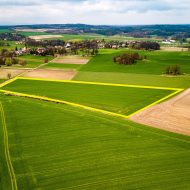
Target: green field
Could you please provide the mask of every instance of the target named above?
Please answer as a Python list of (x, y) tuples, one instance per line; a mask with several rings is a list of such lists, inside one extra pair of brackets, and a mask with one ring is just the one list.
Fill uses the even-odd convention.
[(55, 82), (34, 80), (18, 79), (2, 88), (6, 90), (28, 94), (43, 96), (56, 99), (72, 102), (104, 110), (114, 112), (121, 114), (129, 115), (138, 110), (170, 94), (175, 91), (167, 90), (154, 89), (138, 88), (128, 87), (100, 85), (84, 84), (73, 83), (61, 82)]
[(4, 49), (11, 50), (15, 50), (16, 46), (18, 49), (25, 47), (24, 46), (23, 44), (16, 44), (16, 42), (14, 41), (6, 41), (0, 40), (0, 42), (5, 42), (9, 44), (11, 46), (0, 46), (0, 50)]
[(110, 72), (81, 72), (83, 71), (79, 72), (73, 80), (86, 81), (98, 82), (117, 83), (127, 84), (138, 85), (144, 85), (157, 86), (181, 88), (189, 88), (190, 86), (190, 75), (178, 76), (170, 77), (172, 76), (165, 76), (146, 74), (124, 73)]
[[(0, 107), (0, 189), (5, 190), (97, 190), (190, 190), (190, 137), (169, 132), (131, 122), (130, 120), (104, 114), (67, 105), (0, 93), (0, 103), (4, 108)], [(84, 81), (136, 85), (156, 86), (174, 88), (190, 88), (190, 52), (138, 51), (142, 55), (147, 55), (147, 60), (139, 61), (134, 65), (130, 66), (119, 65), (112, 62), (113, 56), (131, 50), (125, 49), (120, 50), (105, 49), (99, 51), (99, 55), (93, 58), (85, 65), (49, 63), (42, 68), (47, 69), (77, 69), (77, 74), (73, 80)], [(22, 93), (37, 95), (72, 102), (121, 114), (128, 115), (172, 93), (172, 90), (154, 89), (105, 85), (85, 84), (70, 82), (62, 82), (19, 79), (3, 87), (3, 89)], [(24, 55), (17, 58), (27, 60), (28, 64), (24, 67), (34, 68), (42, 64), (45, 57), (29, 55)], [(179, 64), (184, 75), (176, 76), (167, 76), (163, 74), (166, 66)], [(11, 188), (11, 177), (14, 173), (18, 188)], [(79, 35), (63, 35), (68, 40), (79, 37)], [(11, 42), (11, 47), (15, 47), (15, 43)], [(49, 56), (49, 62), (54, 58)]]
[(19, 31), (18, 33), (28, 37), (29, 36), (33, 36), (46, 35), (51, 35), (49, 33), (45, 32), (29, 32)]
[[(135, 189), (141, 189), (148, 190), (159, 189), (186, 190), (190, 188), (189, 178), (190, 172), (190, 138), (183, 136), (165, 132), (136, 124), (129, 121), (103, 115), (68, 106), (15, 97), (0, 95), (0, 98), (3, 103), (9, 137), (9, 147), (13, 166), (17, 181), (18, 189), (22, 190), (35, 189), (75, 189), (79, 190), (92, 189), (122, 189), (126, 190)], [(0, 158), (2, 164), (0, 165), (1, 181), (0, 185), (1, 189), (10, 189), (10, 180), (4, 156)], [(1, 142), (2, 140), (3, 132), (1, 126), (0, 130)], [(0, 143), (1, 152), (4, 150), (3, 143)]]
[[(84, 40), (89, 39), (87, 40), (98, 39), (103, 39), (107, 41), (113, 40), (118, 41), (132, 41), (136, 40), (141, 41), (160, 41), (163, 39), (153, 37), (151, 38), (136, 38), (124, 35), (118, 35), (108, 36), (96, 34), (63, 34), (59, 34), (58, 32), (58, 35), (62, 35), (64, 37), (59, 37), (56, 39), (59, 39), (67, 41), (73, 41)], [(52, 33), (44, 32), (24, 32), (20, 31), (19, 33), (26, 36), (31, 36), (48, 35), (53, 35)], [(48, 38), (50, 39), (48, 40), (54, 39), (56, 38)], [(56, 33), (55, 35), (57, 35)]]
[(12, 32), (12, 30), (6, 29), (0, 29), (0, 33), (5, 33)]
[(180, 65), (183, 74), (184, 73), (190, 74), (190, 63), (189, 65), (190, 53), (188, 52), (175, 52), (153, 51), (139, 51), (140, 56), (141, 55), (145, 55), (147, 56), (147, 60), (139, 61), (135, 64), (133, 65), (117, 65), (119, 64), (113, 62), (113, 57), (116, 55), (122, 54), (122, 53), (130, 51), (135, 51), (133, 50), (100, 50), (100, 54), (90, 60), (90, 62), (79, 70), (83, 71), (98, 72), (116, 72), (125, 73), (146, 74), (156, 74), (160, 75), (164, 73), (167, 66), (170, 65), (176, 65), (176, 64)]
[[(139, 85), (162, 86), (166, 87), (189, 88), (190, 86), (190, 66), (189, 62), (190, 56), (189, 52), (173, 52), (155, 51), (151, 52), (147, 51), (139, 51), (139, 54), (143, 55), (147, 55), (147, 60), (139, 61), (134, 65), (126, 66), (128, 65), (119, 65), (113, 62), (113, 56), (121, 54), (130, 50), (116, 50), (104, 49), (99, 51), (99, 55), (91, 59), (88, 64), (83, 66), (79, 68), (79, 72), (74, 78), (74, 80), (102, 82), (115, 83), (130, 84)], [(168, 65), (174, 65), (176, 64), (180, 65), (182, 73), (187, 73), (179, 76), (168, 76), (164, 75), (165, 69)]]
[(4, 79), (0, 79), (0, 83), (4, 82)]
[(55, 57), (51, 56), (39, 56), (35, 55), (37, 56), (31, 55), (24, 55), (17, 57), (21, 60), (25, 60), (27, 61), (27, 65), (23, 67), (30, 68), (34, 68), (38, 66), (39, 66), (44, 63), (44, 59), (47, 58), (48, 58), (49, 62), (50, 61)]

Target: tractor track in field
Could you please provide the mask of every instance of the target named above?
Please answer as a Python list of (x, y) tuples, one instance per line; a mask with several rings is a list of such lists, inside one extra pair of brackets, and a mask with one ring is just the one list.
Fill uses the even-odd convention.
[(11, 189), (14, 190), (18, 190), (16, 178), (14, 171), (14, 170), (11, 160), (9, 149), (9, 144), (7, 128), (6, 122), (5, 115), (3, 107), (2, 102), (0, 102), (0, 109), (2, 122), (3, 132), (3, 136), (4, 152), (6, 161), (11, 182)]

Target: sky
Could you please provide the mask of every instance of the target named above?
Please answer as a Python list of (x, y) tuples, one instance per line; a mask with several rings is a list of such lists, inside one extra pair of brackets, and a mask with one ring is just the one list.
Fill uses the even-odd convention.
[(7, 25), (30, 24), (55, 24), (78, 23), (91, 24), (104, 25), (102, 24), (111, 25), (132, 25), (155, 24), (190, 24), (190, 0), (0, 0), (0, 25)]

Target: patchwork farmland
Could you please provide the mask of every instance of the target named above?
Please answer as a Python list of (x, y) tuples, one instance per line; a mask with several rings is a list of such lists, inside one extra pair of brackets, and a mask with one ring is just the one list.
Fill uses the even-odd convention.
[[(189, 52), (161, 50), (157, 51), (150, 51), (138, 50), (139, 54), (148, 58), (138, 61), (133, 65), (121, 65), (113, 62), (113, 57), (127, 52), (134, 52), (134, 50), (126, 49), (100, 49), (98, 55), (90, 57), (75, 56), (71, 55), (56, 57), (50, 56), (26, 55), (19, 56), (19, 60), (25, 60), (29, 63), (23, 66), (15, 65), (8, 68), (2, 67), (0, 71), (4, 73), (0, 82), (0, 134), (1, 140), (0, 147), (1, 151), (0, 162), (0, 188), (8, 190), (49, 189), (78, 189), (84, 190), (89, 189), (142, 189), (146, 190), (167, 189), (185, 190), (190, 188), (189, 178), (190, 174), (190, 138), (188, 133), (190, 124), (189, 114), (182, 113), (189, 108), (190, 67), (189, 62)], [(173, 64), (180, 64), (183, 75), (175, 76), (169, 76), (164, 73), (165, 68)], [(173, 131), (168, 129), (167, 121), (171, 121), (172, 128), (177, 123), (178, 130)], [(12, 75), (10, 80), (6, 79), (7, 71), (17, 71), (18, 73)], [(180, 123), (171, 118), (171, 114), (174, 119), (177, 112), (179, 119), (185, 119)], [(179, 130), (183, 121), (187, 124), (184, 131)], [(144, 122), (131, 118), (140, 115)], [(177, 102), (179, 96), (189, 93)], [(159, 120), (156, 120), (159, 113), (163, 117)], [(44, 58), (48, 58), (48, 62), (44, 63)], [(149, 124), (148, 119), (155, 122)], [(156, 110), (152, 115), (151, 109)], [(164, 117), (166, 123), (161, 122)], [(160, 126), (155, 126), (158, 121)], [(172, 104), (172, 108), (167, 106)]]

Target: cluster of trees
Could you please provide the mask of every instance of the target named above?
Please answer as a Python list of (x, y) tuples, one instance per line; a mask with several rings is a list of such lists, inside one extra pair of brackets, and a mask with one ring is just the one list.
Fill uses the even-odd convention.
[(166, 69), (165, 73), (168, 75), (180, 75), (181, 73), (181, 69), (179, 65), (170, 65), (172, 66), (167, 66)]
[(98, 42), (95, 40), (82, 40), (84, 41), (75, 42), (71, 43), (71, 53), (74, 54), (78, 54), (80, 52), (84, 55), (93, 55), (91, 56), (98, 54)]
[(134, 49), (143, 50), (160, 50), (160, 44), (156, 42), (147, 42), (141, 41), (143, 42), (135, 42), (130, 44), (130, 47)]
[[(126, 53), (116, 56), (113, 57), (113, 61), (116, 63), (126, 65), (130, 65), (135, 64), (137, 60), (142, 60), (143, 58), (144, 57), (140, 56), (138, 52), (134, 52), (132, 53)], [(144, 58), (146, 58), (145, 56)]]
[(25, 39), (25, 36), (22, 35), (17, 33), (0, 33), (0, 40), (16, 41), (21, 41)]
[(5, 49), (2, 49), (0, 53), (0, 67), (3, 66), (10, 66), (19, 64), (23, 66), (27, 64), (27, 61), (23, 60), (21, 60), (17, 59), (15, 53), (13, 51), (9, 51)]

